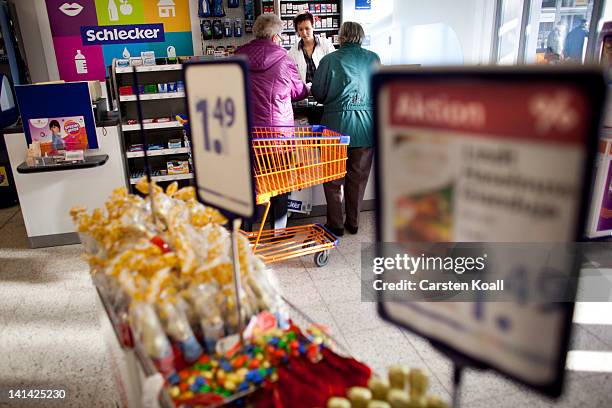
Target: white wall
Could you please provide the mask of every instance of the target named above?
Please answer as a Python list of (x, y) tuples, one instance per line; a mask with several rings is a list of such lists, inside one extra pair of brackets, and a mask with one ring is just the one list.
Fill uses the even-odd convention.
[(44, 0), (11, 0), (15, 5), (16, 10), (22, 37), (29, 71), (33, 82), (41, 82), (53, 80), (58, 80), (59, 76), (46, 8)]

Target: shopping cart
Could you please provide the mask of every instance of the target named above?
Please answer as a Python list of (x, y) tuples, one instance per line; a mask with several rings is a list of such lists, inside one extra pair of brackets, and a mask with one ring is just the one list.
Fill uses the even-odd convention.
[(321, 267), (327, 264), (329, 260), (330, 250), (337, 246), (338, 238), (322, 225), (315, 224), (270, 230), (264, 230), (271, 204), (270, 199), (275, 196), (345, 177), (346, 171), (347, 148), (350, 138), (323, 126), (304, 126), (302, 127), (253, 127), (252, 132), (252, 143), (257, 204), (265, 204), (265, 209), (258, 232), (243, 232), (248, 238), (255, 252), (267, 263), (271, 263), (312, 254), (316, 265)]

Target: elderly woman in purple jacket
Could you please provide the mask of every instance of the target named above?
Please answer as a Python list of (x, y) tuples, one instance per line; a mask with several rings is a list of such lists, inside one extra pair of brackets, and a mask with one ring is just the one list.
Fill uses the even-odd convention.
[[(304, 100), (310, 91), (300, 78), (295, 62), (288, 55), (286, 50), (280, 46), (283, 27), (281, 19), (272, 13), (258, 16), (252, 29), (256, 39), (238, 48), (235, 54), (244, 55), (248, 58), (251, 92), (251, 109), (254, 126), (294, 126), (294, 119), (291, 101)], [(287, 202), (288, 194), (283, 194), (272, 199), (273, 229), (285, 228), (287, 221)]]

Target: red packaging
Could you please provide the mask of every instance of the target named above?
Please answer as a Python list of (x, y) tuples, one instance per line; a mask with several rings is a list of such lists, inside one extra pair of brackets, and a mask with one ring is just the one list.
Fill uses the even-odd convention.
[(121, 86), (119, 89), (119, 94), (122, 95), (132, 95), (133, 93), (131, 84), (127, 86)]

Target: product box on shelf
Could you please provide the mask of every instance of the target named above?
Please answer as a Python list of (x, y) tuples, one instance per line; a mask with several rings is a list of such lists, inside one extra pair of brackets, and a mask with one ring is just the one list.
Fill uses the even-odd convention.
[(148, 85), (144, 85), (144, 93), (147, 94), (157, 93), (158, 88), (156, 84), (146, 84)]
[(181, 139), (169, 139), (168, 142), (168, 149), (175, 149), (180, 148), (182, 147), (181, 143)]
[(130, 57), (129, 62), (130, 66), (141, 66), (143, 65), (143, 61), (141, 57)]
[(151, 66), (156, 65), (156, 62), (155, 55), (154, 51), (144, 51), (142, 52), (141, 53), (141, 57), (143, 61), (143, 65), (147, 66)]
[(133, 89), (132, 85), (126, 85), (128, 86), (123, 86), (119, 87), (119, 95), (124, 95), (122, 96), (128, 95), (132, 95), (133, 93)]
[(189, 168), (188, 161), (171, 161), (167, 162), (167, 174), (169, 175), (188, 174), (189, 172)]

